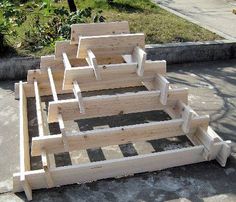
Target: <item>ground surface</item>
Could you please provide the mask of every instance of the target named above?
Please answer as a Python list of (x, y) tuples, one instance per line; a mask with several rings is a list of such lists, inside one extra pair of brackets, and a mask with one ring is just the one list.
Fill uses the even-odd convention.
[[(236, 201), (236, 151), (234, 146), (233, 152), (225, 168), (221, 168), (218, 163), (214, 161), (168, 169), (158, 172), (139, 174), (129, 178), (104, 180), (84, 185), (71, 185), (49, 190), (42, 190), (34, 191), (33, 195), (34, 201), (155, 201), (178, 200), (184, 199), (194, 201)], [(200, 114), (211, 114), (211, 125), (224, 140), (229, 139), (236, 143), (236, 138), (235, 134), (236, 126), (236, 118), (235, 114), (236, 108), (236, 60), (228, 61), (205, 63), (188, 65), (168, 66), (168, 75), (170, 82), (179, 86), (184, 86), (190, 88), (189, 93), (190, 105)], [(17, 116), (18, 110), (18, 102), (14, 100), (13, 89), (13, 82), (0, 82), (0, 124), (2, 127), (0, 139), (1, 154), (0, 159), (0, 183), (1, 193), (11, 189), (11, 175), (18, 170), (18, 120)], [(24, 201), (25, 197), (23, 193), (15, 194), (9, 192), (0, 195), (0, 201)], [(32, 120), (32, 124), (35, 120)]]
[[(144, 32), (146, 36), (146, 43), (152, 44), (161, 43), (181, 42), (190, 41), (207, 41), (221, 39), (221, 37), (199, 26), (170, 13), (161, 8), (155, 4), (147, 0), (137, 0), (133, 1), (127, 0), (115, 0), (113, 4), (109, 6), (105, 0), (83, 0), (85, 1), (75, 0), (78, 9), (90, 7), (95, 11), (101, 10), (103, 11), (102, 15), (105, 17), (107, 22), (112, 21), (119, 21), (124, 20), (129, 21), (131, 32)], [(41, 24), (48, 22), (51, 16), (44, 16), (44, 10), (39, 10), (39, 6), (33, 9), (29, 8), (33, 1), (29, 1), (20, 9), (26, 9), (27, 15), (27, 21), (21, 26), (16, 28), (18, 35), (17, 39), (10, 35), (7, 37), (19, 53), (17, 54), (26, 55), (34, 55), (39, 56), (48, 54), (53, 52), (54, 50), (53, 42), (34, 52), (32, 50), (33, 45), (28, 46), (24, 46), (26, 40), (30, 40), (25, 36), (25, 32), (29, 30), (33, 30), (33, 24), (38, 12), (41, 20)], [(68, 9), (67, 1), (58, 1), (59, 2), (52, 5), (58, 8), (64, 7)], [(1, 10), (0, 15), (1, 17)]]
[(172, 9), (193, 19), (199, 21), (201, 24), (206, 25), (227, 35), (236, 39), (236, 15), (232, 13), (233, 9), (235, 9), (236, 7), (236, 1), (234, 0), (209, 0), (207, 1), (203, 0), (154, 0), (160, 4)]

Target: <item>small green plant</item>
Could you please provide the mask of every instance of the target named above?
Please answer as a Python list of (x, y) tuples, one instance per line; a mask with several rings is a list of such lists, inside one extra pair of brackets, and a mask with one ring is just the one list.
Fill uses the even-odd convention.
[(0, 17), (0, 55), (1, 55), (6, 52), (5, 49), (9, 47), (9, 41), (7, 41), (6, 36), (8, 35), (15, 36), (17, 35), (15, 30), (14, 28), (21, 25), (25, 22), (26, 18), (26, 16), (20, 9), (16, 9), (14, 5), (8, 1), (7, 2), (6, 0), (1, 3), (0, 4), (0, 8), (2, 12), (1, 16)]
[(79, 10), (75, 12), (70, 13), (64, 6), (60, 8), (55, 8), (51, 14), (49, 20), (45, 23), (40, 23), (40, 18), (38, 14), (35, 18), (35, 22), (31, 28), (25, 33), (25, 37), (24, 41), (23, 46), (28, 47), (32, 51), (36, 51), (43, 48), (44, 46), (48, 46), (53, 45), (56, 40), (69, 39), (70, 37), (70, 27), (72, 24), (89, 22), (92, 18), (94, 22), (102, 22), (106, 19), (101, 15), (103, 11), (98, 11), (93, 16), (91, 7)]

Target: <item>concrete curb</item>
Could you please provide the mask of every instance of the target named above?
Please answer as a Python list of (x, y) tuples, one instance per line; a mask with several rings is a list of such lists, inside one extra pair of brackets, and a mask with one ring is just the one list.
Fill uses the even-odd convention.
[(188, 63), (199, 62), (209, 61), (222, 60), (227, 60), (236, 58), (236, 41), (224, 40), (220, 40), (216, 41), (196, 42), (173, 43), (167, 44), (154, 44), (146, 45), (146, 49), (148, 57), (148, 59), (153, 60), (166, 60), (168, 64)]
[(40, 58), (32, 57), (16, 57), (12, 58), (8, 58), (0, 59), (0, 80), (13, 80), (26, 79), (28, 70), (33, 69), (39, 68), (40, 62)]
[[(236, 58), (236, 41), (222, 40), (217, 41), (197, 42), (172, 43), (168, 44), (152, 44), (146, 45), (147, 58), (151, 60), (166, 60), (168, 64), (188, 63), (209, 61), (220, 60), (227, 60)], [(18, 57), (14, 58), (6, 58), (0, 60), (0, 80), (13, 80), (26, 79), (27, 75), (27, 71), (30, 69), (35, 69), (39, 68), (40, 62), (40, 58), (30, 57)]]

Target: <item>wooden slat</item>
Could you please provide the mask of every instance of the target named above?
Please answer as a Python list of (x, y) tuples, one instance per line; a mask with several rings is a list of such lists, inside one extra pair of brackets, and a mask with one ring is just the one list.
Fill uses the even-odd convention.
[[(52, 175), (55, 180), (55, 186), (77, 183), (81, 183), (95, 181), (101, 179), (131, 175), (137, 173), (144, 172), (148, 172), (165, 169), (170, 167), (174, 167), (201, 162), (205, 160), (202, 155), (203, 150), (205, 146), (194, 146), (194, 147), (165, 151), (162, 152), (135, 156), (112, 160), (94, 162), (87, 164), (76, 165), (56, 168), (51, 170)], [(31, 184), (33, 189), (38, 189), (47, 187), (43, 178), (45, 174), (41, 169), (37, 171), (26, 172), (26, 176)], [(22, 191), (22, 187), (19, 181), (19, 174), (14, 174), (14, 191), (17, 192)]]
[[(132, 70), (129, 69), (130, 73), (125, 74), (129, 76), (125, 77), (121, 75), (118, 77), (116, 77), (116, 80), (112, 79), (103, 81), (99, 81), (99, 82), (95, 80), (88, 83), (85, 80), (84, 83), (79, 83), (80, 85), (81, 91), (90, 91), (106, 89), (117, 88), (136, 86), (143, 86), (142, 81), (152, 81), (154, 77), (153, 76), (153, 72), (160, 74), (166, 74), (166, 61), (146, 61), (144, 77), (140, 78), (136, 75), (133, 77), (133, 71), (135, 74), (136, 68), (132, 66)], [(41, 96), (52, 95), (50, 84), (47, 71), (36, 72), (32, 71), (28, 71), (28, 83), (23, 82), (25, 93), (27, 97), (35, 97), (33, 83), (34, 77), (38, 81), (41, 91)], [(78, 73), (74, 78), (73, 75), (76, 72), (71, 73), (69, 77), (68, 82), (65, 88), (67, 88), (70, 90), (62, 90), (62, 82), (64, 75), (64, 71), (60, 71), (58, 72), (53, 72), (53, 76), (57, 94), (73, 93), (72, 89), (73, 87), (72, 82), (77, 78)], [(15, 97), (19, 99), (19, 83), (15, 83)], [(93, 75), (93, 71), (90, 67), (89, 74)], [(88, 78), (92, 78), (90, 77), (88, 74)], [(103, 78), (106, 75), (102, 75)], [(84, 74), (82, 77), (84, 78)], [(73, 68), (71, 69), (77, 69)]]
[(63, 61), (65, 69), (65, 70), (73, 68), (72, 67), (69, 60), (69, 59), (66, 53), (63, 52), (62, 57), (63, 55)]
[(142, 85), (141, 81), (150, 78), (152, 81), (156, 74), (166, 74), (166, 61), (160, 61), (156, 62), (150, 61), (146, 61), (144, 66), (145, 70), (143, 77), (139, 77), (136, 73), (137, 69), (137, 63), (133, 63), (127, 64), (128, 63), (120, 64), (102, 65), (98, 65), (98, 70), (100, 73), (102, 80), (100, 81), (96, 81), (94, 74), (93, 68), (89, 66), (83, 67), (74, 68), (65, 71), (64, 79), (63, 84), (63, 89), (65, 90), (72, 89), (72, 81), (77, 80), (82, 88), (86, 82), (86, 89), (95, 89), (99, 90), (109, 88), (106, 86), (124, 86), (128, 87), (134, 85)]
[(138, 64), (137, 73), (139, 76), (143, 76), (144, 72), (144, 68), (147, 55), (145, 51), (141, 48), (139, 47), (135, 47), (134, 50), (133, 55), (135, 62), (136, 60)]
[(112, 22), (98, 23), (94, 23), (84, 24), (86, 23), (80, 24), (75, 24), (71, 25), (71, 44), (78, 44), (79, 38), (81, 36), (97, 36), (102, 35), (121, 34), (126, 34), (130, 33), (129, 28), (128, 22), (127, 21), (123, 21), (121, 22)]
[(190, 129), (190, 124), (193, 118), (194, 114), (193, 110), (188, 106), (185, 106), (184, 109), (182, 117), (183, 117), (184, 122), (182, 126), (183, 131), (186, 133), (188, 133)]
[(90, 161), (88, 154), (86, 150), (73, 150), (75, 151), (71, 151), (69, 152), (72, 164), (73, 165), (80, 164), (89, 163)]
[(63, 118), (61, 113), (59, 113), (58, 116), (59, 127), (62, 135), (62, 141), (64, 145), (65, 150), (66, 152), (69, 151), (69, 147), (67, 137), (64, 123)]
[(53, 97), (54, 101), (58, 101), (58, 98), (55, 85), (52, 72), (51, 69), (52, 68), (48, 68), (48, 75), (50, 83), (50, 85)]
[(30, 186), (26, 177), (25, 176), (25, 172), (30, 170), (30, 165), (29, 146), (29, 139), (28, 126), (27, 107), (27, 99), (25, 95), (24, 88), (22, 82), (23, 81), (20, 81), (19, 86), (19, 98), (20, 96), (19, 105), (19, 112), (20, 128), (20, 132), (19, 136), (20, 142), (19, 141), (20, 157), (20, 181), (21, 183), (28, 200), (32, 200), (32, 190)]
[[(35, 94), (36, 106), (36, 110), (38, 125), (38, 129), (39, 137), (44, 137), (46, 133), (45, 132), (45, 125), (44, 127), (45, 122), (43, 120), (41, 105), (41, 102), (39, 90), (37, 80), (34, 80), (34, 88)], [(47, 152), (43, 149), (41, 153), (41, 157), (43, 168), (46, 174), (45, 175), (48, 186), (49, 187), (53, 187), (53, 181), (49, 171), (50, 169), (49, 161)]]
[[(65, 121), (70, 120), (82, 119), (89, 118), (99, 117), (110, 116), (121, 114), (127, 114), (132, 113), (149, 111), (158, 110), (163, 110), (166, 106), (162, 105), (159, 100), (160, 91), (143, 91), (135, 93), (128, 93), (112, 95), (104, 95), (100, 96), (84, 97), (83, 99), (86, 112), (85, 114), (81, 114), (78, 105), (78, 101), (75, 99), (62, 100), (57, 102), (50, 102), (48, 112), (48, 123), (57, 122), (58, 107), (60, 108), (62, 114)], [(185, 103), (187, 102), (187, 89), (184, 88), (180, 89), (174, 89), (169, 91), (169, 95), (167, 105), (172, 106), (179, 100)]]
[(205, 128), (199, 127), (198, 130), (193, 134), (189, 134), (188, 137), (193, 141), (195, 145), (204, 145), (204, 156), (206, 160), (211, 160), (216, 159), (223, 168), (226, 165), (227, 159), (229, 156), (231, 152), (231, 148), (229, 144), (227, 144), (227, 142), (222, 140), (212, 129), (212, 128), (208, 126), (209, 127), (203, 127)]
[(62, 59), (63, 56), (61, 55), (64, 53), (66, 53), (69, 58), (76, 58), (77, 48), (79, 46), (72, 44), (71, 45), (69, 40), (67, 41), (59, 41), (55, 43), (55, 59)]
[[(110, 146), (106, 146), (101, 148), (104, 155), (106, 159), (107, 160), (112, 159), (123, 158), (123, 154), (119, 146), (120, 145), (108, 145)], [(109, 125), (101, 125), (103, 126), (98, 126), (92, 128), (95, 130), (109, 128), (110, 128)]]
[(160, 102), (164, 105), (166, 105), (167, 101), (168, 94), (169, 88), (169, 81), (163, 76), (159, 74), (157, 74), (156, 79), (155, 81), (157, 86), (155, 87), (158, 89), (160, 89), (161, 93), (160, 98)]
[[(56, 59), (55, 56), (56, 55), (49, 55), (45, 56), (41, 56), (40, 65), (40, 69), (42, 72), (46, 72), (48, 68), (49, 66), (53, 72), (62, 71), (64, 71), (64, 67), (63, 58), (61, 57)], [(86, 60), (85, 59), (71, 58), (70, 57), (70, 62), (72, 65), (73, 66), (86, 66), (88, 65)]]
[(77, 81), (73, 81), (73, 87), (74, 85), (73, 90), (74, 94), (76, 99), (77, 99), (80, 111), (80, 113), (85, 113), (85, 111), (83, 99), (81, 92), (81, 90), (79, 86)]
[(152, 144), (146, 141), (142, 142), (134, 142), (133, 145), (139, 155), (144, 154), (148, 154), (154, 152), (155, 152), (155, 151), (152, 145), (150, 145)]
[(92, 66), (96, 79), (97, 80), (101, 80), (100, 70), (99, 72), (97, 61), (95, 56), (93, 52), (89, 49), (87, 52), (88, 52), (88, 57), (89, 65)]
[(138, 33), (136, 34), (130, 34), (114, 35), (92, 36), (84, 37), (80, 37), (79, 41), (77, 54), (77, 58), (84, 58), (88, 57), (87, 52), (87, 50), (91, 49), (97, 57), (120, 55), (132, 54), (133, 51), (136, 46), (139, 46), (140, 48), (144, 48), (145, 44), (145, 38), (143, 33)]
[[(148, 123), (135, 125), (119, 127), (89, 131), (79, 132), (77, 134), (69, 135), (67, 137), (68, 142), (70, 150), (78, 150), (100, 147), (111, 145), (125, 144), (131, 142), (146, 141), (148, 140), (166, 138), (176, 136), (180, 136), (185, 134), (182, 130), (181, 126), (183, 123), (183, 119), (177, 119), (173, 120)], [(37, 137), (33, 138), (32, 143), (32, 155), (40, 155), (41, 148), (45, 148), (50, 153), (56, 153), (64, 151), (64, 147), (62, 143), (62, 135), (52, 135), (54, 136), (42, 137)], [(209, 121), (209, 117), (202, 116), (194, 119), (191, 123), (191, 133), (196, 131), (197, 126), (205, 126)]]

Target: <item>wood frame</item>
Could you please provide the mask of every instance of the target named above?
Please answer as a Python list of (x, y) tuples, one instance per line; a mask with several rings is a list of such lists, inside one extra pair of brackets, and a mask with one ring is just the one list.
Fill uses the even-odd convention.
[(130, 34), (129, 25), (127, 21), (122, 21), (120, 22), (110, 22), (98, 23), (80, 24), (75, 24), (71, 25), (71, 44), (78, 44), (80, 35), (81, 36), (96, 36), (103, 35), (122, 34)]
[[(156, 90), (157, 91), (143, 91), (135, 93), (130, 93), (111, 95), (97, 96), (87, 97), (83, 98), (83, 102), (85, 107), (86, 114), (81, 114), (79, 109), (78, 111), (78, 103), (77, 99), (71, 99), (63, 100), (56, 102), (50, 102), (48, 110), (48, 123), (57, 122), (58, 109), (60, 108), (60, 111), (63, 115), (64, 120), (69, 120), (84, 119), (98, 117), (111, 116), (120, 114), (124, 114), (157, 110), (164, 110), (167, 106), (160, 103), (160, 91)], [(167, 103), (168, 107), (175, 105), (178, 100), (180, 100), (185, 103), (187, 102), (187, 91), (186, 87), (181, 89), (169, 90), (168, 99)], [(111, 108), (107, 108), (107, 106), (111, 106)]]
[(80, 37), (79, 41), (77, 54), (77, 58), (84, 58), (88, 57), (87, 49), (88, 50), (92, 50), (97, 57), (112, 56), (117, 55), (121, 55), (132, 54), (134, 50), (134, 48), (138, 46), (143, 49), (144, 49), (145, 45), (145, 37), (143, 33), (139, 33), (135, 34), (110, 35), (94, 36), (90, 36)]
[[(47, 136), (43, 135), (33, 138), (32, 143), (32, 156), (39, 155), (46, 156), (51, 153), (58, 153), (66, 151), (71, 151), (79, 149), (87, 149), (95, 147), (101, 147), (114, 144), (123, 144), (137, 140), (142, 141), (171, 137), (186, 134), (186, 128), (188, 128), (188, 137), (195, 146), (186, 148), (136, 156), (77, 165), (46, 169), (48, 160), (45, 156), (46, 166), (41, 170), (32, 171), (24, 169), (19, 173), (14, 174), (13, 179), (15, 192), (24, 190), (28, 199), (32, 200), (32, 189), (47, 188), (66, 184), (81, 183), (118, 176), (125, 176), (136, 173), (156, 170), (160, 170), (166, 168), (200, 162), (215, 159), (223, 166), (225, 166), (227, 158), (230, 154), (230, 147), (231, 143), (228, 141), (224, 141), (208, 126), (209, 116), (199, 116), (190, 108), (184, 103), (187, 103), (187, 93), (186, 89), (168, 89), (168, 99), (171, 99), (172, 95), (175, 101), (171, 104), (159, 104), (166, 109), (171, 108), (176, 112), (171, 114), (175, 119), (167, 121), (149, 123), (120, 127), (100, 129), (91, 131), (81, 132), (72, 136), (65, 134), (64, 127), (64, 120), (63, 107), (61, 107), (57, 116), (62, 133), (57, 135)], [(124, 98), (133, 98), (133, 96), (143, 97), (154, 96), (153, 100), (161, 102), (157, 97), (161, 95), (160, 91), (152, 91), (133, 93), (129, 93), (117, 96), (124, 96)], [(54, 99), (50, 104), (55, 103), (57, 104), (64, 101), (59, 101), (57, 96), (52, 73), (48, 68), (48, 74), (51, 85), (52, 94)], [(98, 99), (112, 99), (113, 96), (95, 96), (82, 99), (86, 104), (86, 99), (90, 99), (99, 105)], [(34, 83), (36, 94), (37, 115), (40, 115), (39, 94), (37, 82), (35, 79)], [(22, 110), (22, 100), (26, 100), (23, 94), (24, 85), (20, 81), (20, 107)], [(25, 148), (28, 143), (21, 140), (21, 147)], [(177, 97), (170, 94), (177, 92), (181, 94)], [(148, 101), (144, 103), (148, 106)], [(152, 82), (156, 83), (156, 79)], [(23, 174), (24, 178), (20, 178)], [(71, 100), (77, 103), (77, 101)]]
[[(118, 27), (111, 23), (97, 25), (72, 25), (72, 37), (78, 36), (79, 43), (75, 40), (56, 43), (55, 56), (46, 56), (41, 58), (40, 70), (29, 70), (26, 83), (21, 82), (15, 85), (16, 95), (19, 99), (20, 119), (20, 172), (13, 175), (13, 186), (14, 192), (24, 191), (28, 200), (32, 200), (32, 189), (49, 188), (68, 184), (89, 182), (114, 177), (120, 177), (142, 172), (147, 172), (216, 159), (221, 166), (225, 166), (231, 151), (231, 142), (222, 140), (209, 126), (209, 116), (200, 116), (188, 106), (188, 93), (186, 88), (173, 89), (168, 81), (164, 76), (166, 72), (166, 61), (146, 61), (146, 54), (143, 50), (144, 44), (144, 34), (122, 34), (129, 31), (126, 22), (121, 22)], [(192, 147), (170, 150), (161, 152), (140, 154), (136, 156), (119, 158), (62, 167), (56, 167), (50, 166), (49, 155), (64, 152), (70, 152), (121, 144), (181, 136), (186, 135), (193, 145)], [(100, 117), (150, 111), (163, 110), (170, 116), (171, 120), (118, 127), (97, 129), (83, 132), (78, 130), (76, 134), (68, 134), (66, 130), (65, 121), (70, 120)], [(32, 146), (30, 155), (27, 113), (27, 97), (35, 97), (39, 136), (32, 138)], [(131, 92), (123, 94), (82, 97), (82, 91), (89, 91), (127, 87), (132, 86), (145, 86), (148, 91)], [(48, 117), (44, 117), (42, 112), (41, 99), (43, 95), (52, 95), (53, 101), (49, 102)], [(47, 135), (45, 123), (58, 122), (61, 133), (54, 135)], [(42, 169), (36, 170), (30, 170), (30, 156), (41, 156), (42, 162)], [(125, 62), (121, 62), (109, 64), (108, 59), (96, 57), (105, 54), (109, 55), (120, 54)], [(74, 93), (75, 99), (59, 100), (57, 94)], [(94, 31), (97, 26), (110, 28), (107, 30)], [(114, 47), (119, 47), (117, 51), (108, 54), (108, 49), (112, 52)], [(104, 61), (101, 65), (98, 60)], [(76, 55), (81, 59), (75, 59)]]

